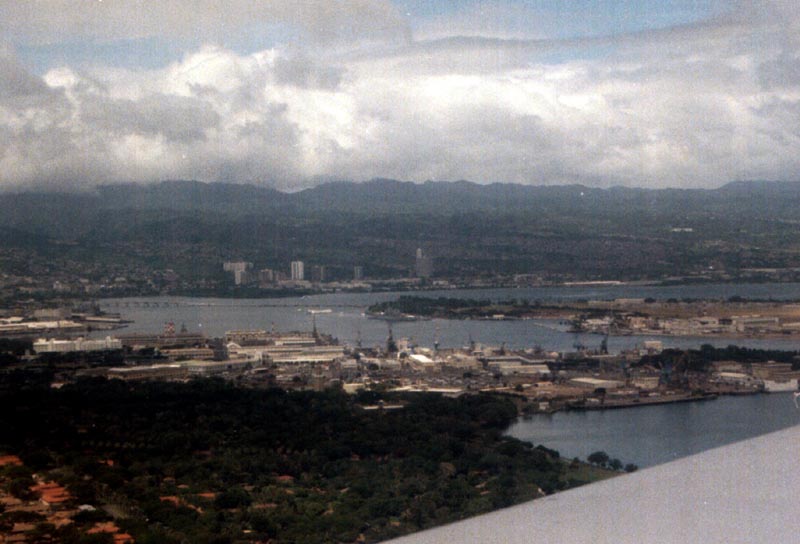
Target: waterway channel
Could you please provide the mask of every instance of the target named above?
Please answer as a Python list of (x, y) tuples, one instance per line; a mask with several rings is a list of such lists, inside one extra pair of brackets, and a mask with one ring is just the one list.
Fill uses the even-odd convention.
[[(273, 299), (233, 299), (170, 297), (107, 299), (100, 301), (102, 309), (120, 314), (134, 322), (124, 332), (158, 332), (167, 322), (212, 336), (222, 336), (227, 330), (261, 328), (281, 331), (310, 330), (314, 318), (320, 331), (332, 335), (345, 344), (371, 346), (385, 343), (388, 331), (386, 322), (367, 318), (363, 313), (369, 305), (404, 295), (502, 300), (517, 299), (547, 302), (586, 299), (608, 300), (617, 298), (692, 299), (707, 298), (726, 299), (735, 296), (757, 299), (800, 300), (800, 283), (786, 284), (721, 284), (660, 287), (632, 285), (552, 287), (508, 289), (453, 290), (397, 293), (340, 293)], [(597, 348), (603, 338), (597, 335), (568, 333), (567, 327), (554, 320), (487, 321), (483, 320), (438, 320), (397, 322), (392, 325), (395, 338), (406, 337), (420, 344), (431, 346), (437, 339), (442, 347), (462, 347), (472, 341), (493, 345), (505, 343), (508, 348), (526, 348), (538, 345), (548, 350), (569, 351), (577, 344)], [(704, 343), (725, 346), (733, 343), (755, 347), (773, 347), (781, 349), (796, 349), (800, 341), (789, 339), (715, 339), (699, 337), (661, 337), (666, 347), (697, 347)], [(634, 347), (649, 338), (641, 336), (609, 338), (609, 348), (612, 352)], [(310, 314), (313, 309), (329, 309), (331, 313)]]
[[(684, 299), (745, 297), (753, 299), (800, 300), (800, 284), (724, 284), (663, 287), (630, 285), (431, 291), (412, 293), (342, 293), (275, 299), (236, 299), (168, 297), (111, 299), (101, 301), (102, 308), (134, 321), (125, 332), (158, 332), (167, 321), (212, 336), (222, 336), (226, 330), (261, 328), (283, 331), (312, 329), (312, 318), (321, 332), (333, 335), (345, 344), (371, 346), (385, 343), (388, 330), (386, 322), (367, 318), (363, 313), (367, 306), (405, 294), (424, 296), (505, 300), (512, 298), (546, 301), (629, 298)], [(521, 419), (509, 429), (510, 435), (558, 450), (565, 456), (585, 458), (594, 451), (604, 451), (624, 462), (646, 467), (800, 423), (800, 411), (793, 404), (791, 395), (775, 394), (738, 397), (723, 397), (712, 401), (589, 412), (564, 412)], [(570, 333), (555, 320), (482, 321), (431, 320), (394, 323), (392, 332), (396, 338), (408, 337), (422, 345), (431, 346), (436, 338), (442, 347), (466, 346), (470, 340), (492, 345), (506, 344), (510, 348), (542, 347), (547, 350), (570, 351), (576, 343), (591, 347), (599, 346), (602, 336)], [(695, 348), (705, 343), (721, 346), (732, 344), (754, 347), (794, 350), (800, 348), (799, 339), (719, 339), (677, 337), (656, 337), (669, 347)], [(609, 349), (613, 352), (634, 347), (648, 338), (640, 335), (609, 338)], [(314, 316), (308, 310), (331, 310)]]

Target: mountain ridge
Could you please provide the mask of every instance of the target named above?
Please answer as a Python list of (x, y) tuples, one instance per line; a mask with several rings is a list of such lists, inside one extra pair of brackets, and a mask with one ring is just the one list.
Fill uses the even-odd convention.
[(228, 222), (248, 217), (288, 222), (297, 222), (339, 214), (361, 217), (435, 215), (444, 217), (479, 214), (501, 217), (510, 215), (533, 216), (562, 220), (575, 216), (603, 218), (617, 222), (638, 218), (642, 221), (664, 221), (679, 227), (687, 221), (702, 221), (707, 217), (733, 215), (743, 218), (800, 220), (800, 212), (794, 204), (800, 196), (800, 181), (734, 181), (716, 189), (644, 188), (617, 187), (596, 188), (579, 185), (526, 185), (507, 183), (482, 184), (462, 180), (453, 182), (431, 181), (420, 183), (378, 178), (367, 182), (334, 181), (292, 193), (249, 184), (211, 183), (189, 180), (167, 180), (150, 184), (106, 184), (85, 193), (47, 193), (39, 191), (0, 194), (0, 226), (58, 239), (73, 239), (123, 220), (135, 223), (170, 219)]

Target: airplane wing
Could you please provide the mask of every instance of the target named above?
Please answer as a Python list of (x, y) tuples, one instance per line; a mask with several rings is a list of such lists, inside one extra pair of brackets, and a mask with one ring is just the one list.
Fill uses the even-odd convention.
[(516, 506), (390, 541), (394, 544), (541, 544), (606, 543), (623, 544), (786, 543), (800, 540), (800, 425), (788, 429), (710, 450), (661, 465), (560, 493)]

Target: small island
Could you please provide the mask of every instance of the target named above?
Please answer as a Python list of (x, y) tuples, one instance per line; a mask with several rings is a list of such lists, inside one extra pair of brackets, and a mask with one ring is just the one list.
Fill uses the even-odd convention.
[(436, 298), (420, 296), (404, 295), (394, 300), (375, 304), (369, 307), (366, 312), (368, 316), (377, 318), (394, 319), (516, 319), (553, 316), (561, 316), (569, 308), (559, 305), (541, 304), (537, 302), (532, 303), (526, 300), (510, 300), (494, 302), (488, 299), (467, 299), (440, 297)]
[(441, 297), (401, 296), (397, 299), (370, 306), (367, 311), (368, 315), (389, 318), (393, 316), (422, 319), (474, 319), (497, 320), (522, 319), (557, 319), (568, 325), (571, 331), (609, 335), (686, 336), (733, 338), (782, 338), (800, 335), (800, 301), (750, 300), (735, 296), (725, 300), (701, 299), (678, 300), (674, 299), (631, 298), (608, 300), (592, 300), (550, 301), (546, 302), (517, 299), (494, 301), (487, 299), (466, 299)]

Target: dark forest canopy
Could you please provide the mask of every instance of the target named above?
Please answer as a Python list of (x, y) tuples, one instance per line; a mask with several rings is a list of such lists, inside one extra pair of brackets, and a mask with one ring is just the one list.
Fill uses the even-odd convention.
[[(372, 542), (505, 506), (582, 483), (589, 477), (586, 467), (560, 462), (557, 453), (503, 435), (503, 430), (517, 415), (515, 406), (504, 398), (479, 395), (451, 399), (431, 394), (392, 398), (369, 392), (353, 397), (336, 390), (288, 393), (280, 390), (246, 390), (216, 379), (185, 383), (130, 383), (92, 379), (55, 390), (36, 386), (0, 392), (0, 453), (18, 453), (31, 470), (54, 475), (81, 503), (122, 508), (127, 514), (116, 522), (140, 542), (234, 542), (242, 541), (301, 542), (354, 542), (360, 535)], [(401, 410), (365, 410), (360, 406), (385, 401), (405, 405)]]

